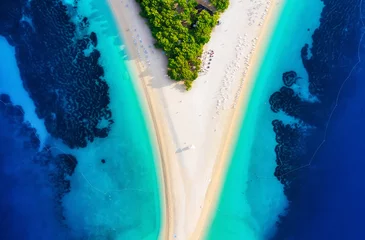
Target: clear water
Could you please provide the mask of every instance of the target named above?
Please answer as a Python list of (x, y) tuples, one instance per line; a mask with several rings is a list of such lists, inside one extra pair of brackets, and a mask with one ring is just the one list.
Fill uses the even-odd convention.
[[(101, 54), (99, 61), (105, 72), (104, 78), (109, 87), (110, 107), (113, 121), (109, 134), (106, 138), (96, 138), (85, 147), (71, 149), (59, 139), (53, 138), (47, 131), (42, 120), (37, 117), (32, 99), (23, 86), (16, 60), (14, 47), (9, 44), (4, 37), (0, 37), (0, 48), (2, 53), (0, 71), (0, 94), (8, 94), (13, 104), (19, 105), (19, 111), (24, 111), (24, 124), (30, 124), (35, 130), (41, 144), (40, 150), (24, 149), (21, 144), (26, 141), (27, 135), (21, 136), (15, 135), (13, 130), (6, 131), (3, 127), (0, 132), (1, 144), (0, 153), (3, 195), (0, 208), (6, 211), (7, 225), (2, 224), (1, 231), (10, 239), (42, 239), (157, 239), (160, 229), (161, 216), (160, 193), (157, 175), (156, 154), (153, 149), (145, 118), (133, 84), (133, 79), (124, 61), (128, 57), (122, 49), (123, 43), (119, 35), (107, 3), (103, 1), (81, 0), (78, 4), (77, 11), (72, 13), (71, 5), (68, 5), (69, 13), (74, 15), (72, 20), (76, 22), (82, 20), (78, 16), (87, 17), (90, 24), (84, 31), (88, 34), (95, 31), (98, 41), (97, 48)], [(55, 202), (54, 197), (57, 193), (47, 177), (55, 168), (43, 168), (32, 161), (45, 144), (53, 154), (72, 154), (78, 162), (74, 173), (64, 179), (70, 180), (70, 191), (63, 196), (60, 202)], [(14, 115), (5, 111), (4, 115), (0, 115), (2, 126), (13, 129), (15, 125), (6, 121)], [(101, 118), (98, 127), (103, 128), (108, 122)], [(57, 212), (61, 207), (64, 220), (60, 219)], [(80, 54), (89, 54), (94, 47), (90, 47)], [(27, 16), (28, 22), (32, 21), (31, 17)], [(55, 19), (44, 19), (44, 21), (52, 21)], [(23, 221), (15, 221), (20, 217)], [(34, 29), (42, 27), (35, 25)], [(104, 165), (100, 159), (105, 159)]]
[[(110, 10), (105, 2), (95, 1), (80, 1), (79, 10), (81, 14), (89, 17), (90, 23), (90, 30), (98, 33), (98, 50), (102, 53), (100, 61), (105, 70), (105, 78), (110, 88), (111, 101), (110, 105), (115, 123), (112, 130), (107, 139), (98, 139), (85, 149), (79, 150), (74, 154), (80, 161), (80, 170), (84, 167), (85, 172), (79, 171), (79, 176), (75, 175), (73, 187), (78, 188), (80, 183), (84, 186), (78, 191), (72, 191), (65, 199), (64, 204), (70, 209), (68, 218), (74, 222), (73, 226), (78, 226), (76, 232), (81, 231), (88, 225), (88, 231), (92, 232), (104, 225), (111, 227), (118, 232), (114, 239), (156, 239), (158, 234), (160, 221), (159, 188), (157, 184), (155, 159), (143, 114), (132, 83), (133, 79), (122, 59), (127, 57), (120, 49), (123, 44), (120, 39), (112, 18)], [(97, 159), (106, 158), (109, 164), (100, 169)], [(86, 222), (84, 216), (90, 216), (90, 209), (94, 209), (92, 216)], [(78, 199), (78, 205), (74, 203), (73, 199)], [(87, 164), (94, 157), (93, 164)], [(103, 234), (103, 229), (99, 229), (100, 233)]]
[(38, 136), (41, 142), (41, 146), (44, 145), (44, 142), (48, 136), (47, 131), (42, 120), (41, 120), (36, 116), (34, 104), (28, 94), (23, 87), (16, 61), (15, 56), (15, 49), (10, 45), (4, 37), (0, 36), (0, 48), (2, 52), (2, 58), (0, 58), (0, 89), (1, 93), (6, 94), (12, 96), (12, 102), (16, 105), (22, 106), (27, 111), (24, 111), (24, 117), (26, 121), (30, 122), (37, 131)]
[[(279, 218), (279, 214), (283, 214), (288, 204), (283, 186), (274, 175), (276, 164), (275, 146), (276, 142), (272, 124), (273, 119), (279, 119), (287, 123), (298, 122), (295, 118), (288, 116), (283, 112), (273, 113), (270, 108), (269, 99), (271, 94), (282, 86), (282, 76), (283, 72), (294, 70), (303, 78), (293, 87), (298, 95), (306, 101), (316, 101), (315, 97), (311, 96), (308, 91), (308, 77), (301, 61), (300, 51), (305, 43), (311, 44), (311, 37), (314, 31), (319, 25), (320, 14), (323, 6), (320, 0), (302, 1), (286, 0), (272, 36), (268, 43), (266, 51), (258, 73), (255, 80), (255, 84), (250, 97), (248, 107), (244, 116), (238, 139), (225, 181), (216, 212), (206, 238), (210, 240), (219, 239), (265, 239), (271, 237), (275, 231), (275, 225)], [(303, 131), (309, 127), (303, 125)]]

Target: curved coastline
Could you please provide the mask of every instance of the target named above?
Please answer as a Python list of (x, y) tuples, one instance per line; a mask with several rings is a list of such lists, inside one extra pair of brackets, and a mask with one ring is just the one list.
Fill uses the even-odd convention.
[[(169, 159), (168, 149), (166, 141), (164, 138), (164, 133), (163, 128), (159, 122), (162, 118), (156, 117), (158, 111), (155, 106), (152, 99), (150, 94), (147, 89), (146, 85), (138, 81), (134, 83), (138, 88), (142, 88), (144, 96), (139, 96), (141, 103), (142, 101), (143, 111), (148, 119), (148, 127), (151, 139), (153, 143), (155, 156), (155, 161), (159, 167), (160, 171), (159, 177), (161, 186), (160, 187), (160, 193), (162, 201), (163, 209), (162, 215), (163, 215), (161, 226), (160, 238), (165, 239), (173, 231), (170, 224), (168, 223), (169, 219), (173, 219), (173, 210), (171, 209), (170, 200), (172, 198), (170, 190), (169, 181), (164, 180), (169, 174), (169, 166), (166, 159)], [(131, 75), (139, 79), (143, 78), (138, 75), (139, 70), (141, 67), (137, 60), (135, 61), (137, 62), (128, 64), (131, 71)], [(135, 91), (139, 94), (137, 95), (142, 95), (139, 91)], [(128, 49), (129, 54), (133, 55)]]
[[(278, 161), (275, 156), (277, 139), (273, 133), (273, 120), (277, 118), (281, 119), (287, 124), (294, 124), (296, 120), (280, 112), (274, 115), (270, 106), (269, 101), (272, 91), (283, 86), (283, 73), (293, 69), (298, 72), (304, 77), (296, 87), (300, 90), (299, 94), (306, 96), (306, 79), (300, 57), (300, 49), (305, 44), (311, 44), (311, 36), (318, 23), (320, 10), (311, 3), (297, 5), (294, 1), (286, 1), (276, 26), (263, 60), (260, 65), (260, 69), (246, 112), (250, 113), (243, 118), (244, 123), (241, 128), (239, 137), (223, 190), (217, 212), (211, 230), (209, 239), (220, 239), (222, 236), (249, 237), (251, 232), (251, 239), (267, 239), (275, 232), (275, 222), (280, 220), (279, 215), (284, 214), (288, 203), (282, 184), (277, 180), (274, 174)], [(297, 21), (303, 21), (303, 25), (296, 25)], [(308, 7), (312, 7), (311, 11), (307, 11)], [(220, 238), (216, 238), (218, 234)]]
[(270, 42), (270, 38), (274, 32), (276, 24), (277, 24), (281, 13), (285, 5), (285, 0), (281, 1), (276, 1), (271, 3), (270, 10), (260, 34), (257, 46), (257, 51), (250, 60), (250, 67), (246, 77), (244, 77), (244, 91), (240, 94), (238, 104), (235, 110), (232, 114), (230, 126), (226, 130), (226, 138), (219, 152), (219, 159), (214, 169), (214, 181), (208, 190), (208, 194), (207, 198), (212, 200), (203, 214), (199, 224), (198, 231), (195, 232), (196, 236), (194, 239), (200, 239), (202, 235), (206, 237), (209, 232), (209, 227), (212, 223), (214, 214), (217, 209), (219, 198), (223, 190), (223, 185), (235, 150), (241, 127), (244, 123), (245, 115), (249, 113), (246, 111), (250, 101), (250, 97), (254, 89), (255, 80), (264, 57)]
[[(120, 32), (119, 37), (123, 39), (127, 47), (125, 50), (131, 59), (130, 62), (126, 63), (130, 71), (131, 77), (139, 81), (132, 81), (137, 91), (136, 92), (143, 108), (145, 115), (150, 137), (152, 142), (155, 157), (155, 161), (159, 167), (159, 172), (158, 177), (160, 185), (160, 192), (162, 208), (161, 207), (162, 213), (160, 233), (159, 236), (160, 239), (167, 239), (170, 234), (173, 230), (169, 221), (174, 218), (173, 215), (173, 210), (170, 203), (172, 198), (171, 188), (169, 185), (170, 182), (164, 179), (170, 174), (168, 160), (171, 155), (168, 150), (169, 149), (161, 123), (164, 119), (158, 116), (158, 112), (151, 96), (151, 93), (144, 82), (145, 81), (144, 77), (139, 74), (144, 72), (143, 67), (133, 46), (132, 40), (124, 26), (117, 23)], [(111, 0), (107, 0), (113, 15), (116, 22), (121, 21), (129, 26), (127, 18), (123, 17), (123, 14), (118, 14), (116, 11), (121, 9)]]
[[(238, 96), (238, 109), (226, 110), (217, 118), (221, 119), (216, 123), (204, 123), (209, 125), (204, 127), (218, 126), (216, 134), (214, 129), (206, 133), (205, 138), (211, 138), (211, 146), (203, 145), (200, 154), (184, 151), (185, 156), (175, 154), (173, 145), (178, 147), (183, 137), (181, 131), (194, 129), (185, 129), (180, 123), (173, 119), (175, 114), (171, 115), (171, 111), (166, 110), (166, 98), (170, 101), (176, 100), (167, 89), (155, 92), (152, 80), (156, 77), (160, 83), (179, 89), (180, 85), (163, 79), (163, 70), (166, 64), (157, 57), (155, 63), (158, 68), (152, 74), (146, 65), (139, 57), (138, 47), (133, 45), (133, 31), (137, 30), (130, 27), (143, 23), (135, 8), (135, 3), (129, 2), (125, 4), (114, 0), (108, 0), (109, 4), (116, 20), (122, 37), (125, 41), (131, 60), (128, 64), (139, 81), (134, 84), (139, 90), (139, 96), (145, 104), (145, 113), (149, 114), (149, 123), (154, 135), (154, 143), (157, 144), (160, 161), (162, 191), (164, 208), (162, 228), (160, 237), (164, 239), (201, 239), (210, 220), (219, 195), (223, 179), (232, 150), (232, 143), (236, 141), (237, 135), (234, 131), (238, 129), (244, 109), (238, 110), (246, 105), (251, 91), (254, 85), (253, 80), (245, 80), (244, 89)], [(225, 47), (232, 48), (231, 55), (227, 54), (219, 67), (210, 75), (218, 73), (224, 75), (224, 65), (230, 63), (236, 55), (234, 51), (235, 40), (225, 41), (229, 46), (221, 47), (222, 36), (227, 34), (223, 30), (232, 20), (232, 16), (239, 13), (240, 2), (236, 1), (231, 3), (235, 6), (227, 9), (222, 18), (227, 24), (213, 32), (212, 38), (205, 48), (220, 48), (217, 54), (225, 52)], [(266, 32), (274, 22), (279, 9), (276, 1), (271, 3), (270, 7), (262, 27), (253, 27), (249, 37), (253, 41), (255, 37), (259, 37), (259, 44), (250, 58), (251, 67), (249, 69), (247, 79), (253, 79), (257, 69), (256, 63), (261, 59), (263, 54), (262, 47), (267, 42), (261, 40), (272, 31)], [(208, 168), (202, 174), (209, 174), (209, 182), (203, 183), (198, 182), (205, 178), (204, 176), (189, 175), (189, 171), (194, 171), (194, 165), (183, 166), (191, 161), (200, 159), (205, 161), (200, 167)], [(209, 79), (209, 76), (201, 76), (195, 86), (190, 93), (184, 93), (184, 101), (198, 100), (192, 96), (204, 88), (203, 81)], [(215, 97), (210, 91), (218, 91), (214, 88), (219, 86), (220, 76), (212, 75), (219, 81), (212, 85), (208, 92), (202, 92), (208, 97)], [(240, 91), (238, 85), (242, 80), (242, 76), (236, 76), (235, 81), (234, 91)], [(145, 31), (146, 27), (140, 32), (135, 32), (151, 40), (150, 32)], [(233, 27), (230, 31), (231, 37), (239, 35)], [(197, 190), (202, 191), (204, 198), (195, 195)], [(203, 202), (200, 207), (195, 202), (201, 198)], [(244, 11), (249, 11), (250, 6), (244, 6)], [(257, 14), (263, 14), (265, 9), (260, 9)], [(244, 17), (240, 21), (248, 21), (248, 18)], [(243, 60), (239, 71), (243, 71)], [(174, 94), (181, 95), (175, 90)], [(250, 51), (247, 47), (244, 51)], [(214, 109), (214, 99), (213, 106), (208, 105)], [(263, 2), (268, 4), (269, 0)], [(195, 113), (193, 109), (190, 113)], [(197, 120), (202, 118), (193, 118)]]
[[(140, 99), (144, 110), (143, 111), (148, 119), (147, 123), (148, 122), (150, 137), (153, 143), (154, 148), (155, 161), (159, 167), (160, 173), (158, 178), (160, 183), (160, 193), (163, 207), (162, 210), (162, 214), (165, 218), (162, 218), (160, 234), (159, 235), (161, 239), (166, 239), (174, 229), (171, 229), (171, 224), (168, 223), (169, 219), (173, 219), (173, 211), (171, 208), (170, 200), (172, 197), (170, 191), (168, 190), (172, 188), (169, 185), (169, 181), (166, 181), (163, 179), (169, 175), (169, 166), (166, 162), (168, 158), (168, 153), (166, 145), (166, 140), (164, 140), (163, 135), (164, 135), (161, 124), (159, 124), (159, 120), (156, 116), (157, 112), (147, 88), (143, 83), (137, 81), (134, 85), (142, 85), (138, 87), (143, 89), (144, 97), (139, 96)], [(138, 70), (134, 69), (140, 67), (138, 63), (133, 64), (128, 64), (132, 72), (132, 76), (136, 76), (137, 79), (139, 79), (138, 74)]]
[[(0, 120), (7, 126), (8, 119), (16, 118), (19, 122), (12, 122), (1, 137), (11, 137), (14, 141), (4, 146), (0, 154), (5, 153), (2, 163), (14, 170), (10, 177), (4, 174), (3, 181), (10, 191), (1, 199), (2, 207), (14, 204), (8, 224), (4, 225), (6, 236), (18, 234), (34, 238), (78, 239), (82, 238), (105, 239), (156, 239), (160, 229), (159, 188), (157, 184), (155, 167), (152, 161), (154, 155), (141, 108), (122, 58), (126, 55), (118, 49), (116, 42), (120, 42), (108, 5), (104, 2), (83, 0), (71, 3), (55, 1), (32, 1), (32, 5), (22, 1), (6, 5), (5, 11), (11, 13), (4, 18), (11, 23), (16, 23), (9, 42), (2, 44), (1, 48), (17, 50), (7, 52), (3, 60), (9, 62), (3, 70), (1, 91), (11, 95), (1, 95), (3, 113)], [(44, 114), (52, 114), (57, 121), (53, 131), (45, 132), (47, 137), (44, 148), (38, 138), (39, 129), (32, 128), (44, 125), (40, 111)], [(83, 138), (75, 128), (88, 127), (91, 121), (98, 127), (91, 127), (90, 138), (80, 143), (79, 137)], [(58, 118), (63, 112), (66, 102), (74, 104), (72, 117), (65, 118), (69, 125)], [(25, 52), (33, 53), (28, 59), (18, 52), (23, 39), (28, 43)], [(99, 103), (110, 108), (104, 118), (95, 117), (94, 113), (100, 114)], [(55, 131), (61, 131), (76, 138), (69, 138), (65, 145)], [(40, 109), (36, 115), (32, 114), (23, 122), (25, 113), (35, 112), (32, 101)], [(38, 105), (32, 91), (41, 95), (42, 106)], [(23, 73), (32, 68), (33, 78), (29, 78)], [(25, 19), (22, 5), (27, 13), (26, 22), (19, 24), (19, 19)], [(62, 91), (65, 85), (70, 87), (69, 95)], [(8, 85), (9, 78), (21, 84)], [(37, 31), (26, 31), (31, 23)], [(85, 118), (74, 125), (74, 118)], [(28, 201), (13, 201), (8, 196)], [(43, 61), (35, 61), (39, 53)], [(19, 106), (14, 105), (12, 98), (16, 99)], [(41, 93), (37, 84), (44, 86)], [(26, 64), (21, 64), (21, 59), (26, 59)], [(51, 74), (43, 69), (52, 69)], [(34, 187), (23, 183), (34, 183)], [(55, 95), (64, 101), (57, 101)], [(20, 134), (16, 132), (26, 127)], [(28, 176), (27, 172), (37, 173)], [(42, 178), (42, 182), (38, 182), (37, 178)], [(24, 221), (12, 221), (20, 218)], [(26, 81), (32, 82), (27, 87)], [(52, 118), (45, 119), (50, 123)], [(16, 156), (10, 153), (16, 151)], [(10, 189), (17, 189), (16, 193)], [(4, 198), (8, 203), (4, 205)], [(9, 36), (6, 30), (4, 35)], [(111, 125), (109, 129), (104, 128)]]

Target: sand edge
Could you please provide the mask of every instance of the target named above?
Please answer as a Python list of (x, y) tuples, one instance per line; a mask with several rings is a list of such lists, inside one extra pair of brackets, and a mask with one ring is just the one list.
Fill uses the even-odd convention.
[[(149, 132), (155, 152), (158, 168), (158, 179), (160, 184), (161, 208), (161, 224), (160, 239), (172, 239), (175, 234), (175, 227), (182, 227), (176, 224), (176, 212), (182, 210), (176, 205), (183, 197), (185, 202), (190, 200), (180, 194), (184, 191), (186, 187), (191, 191), (186, 179), (182, 178), (183, 184), (179, 183), (177, 173), (182, 170), (176, 164), (177, 157), (175, 153), (171, 134), (167, 118), (172, 117), (162, 109), (160, 96), (164, 93), (154, 91), (153, 87), (147, 86), (153, 78), (158, 77), (159, 79), (160, 75), (145, 68), (133, 43), (133, 32), (128, 27), (139, 23), (133, 22), (133, 19), (129, 19), (127, 15), (136, 14), (136, 9), (130, 9), (122, 6), (121, 2), (116, 0), (107, 0), (119, 31), (120, 38), (124, 40), (129, 58), (126, 63), (130, 71), (131, 76), (138, 80), (133, 82), (137, 95), (141, 103)], [(223, 133), (221, 143), (218, 147), (218, 152), (213, 167), (212, 181), (208, 186), (204, 201), (204, 205), (197, 223), (194, 227), (192, 234), (187, 233), (186, 239), (202, 239), (205, 235), (211, 222), (222, 190), (222, 186), (224, 181), (240, 130), (253, 88), (256, 75), (271, 35), (274, 29), (269, 29), (276, 23), (276, 19), (280, 9), (277, 5), (277, 1), (282, 5), (282, 0), (278, 0), (269, 4), (270, 8), (263, 25), (260, 29), (257, 48), (252, 56), (249, 60), (251, 64), (244, 81), (243, 90), (239, 96), (236, 109), (228, 111), (226, 115), (226, 122), (220, 124)], [(224, 39), (226, 33), (222, 33), (215, 36), (215, 39)], [(163, 60), (154, 60), (164, 65)], [(174, 179), (170, 177), (174, 173)], [(140, 17), (135, 15), (134, 18)], [(150, 34), (150, 32), (144, 34)]]
[(236, 108), (232, 115), (230, 126), (226, 130), (225, 138), (219, 152), (218, 161), (214, 168), (212, 184), (208, 188), (205, 207), (199, 220), (198, 225), (191, 239), (204, 239), (207, 235), (209, 231), (209, 227), (212, 223), (215, 211), (219, 203), (219, 197), (223, 190), (223, 185), (235, 150), (241, 127), (244, 123), (245, 114), (246, 114), (251, 95), (254, 89), (255, 80), (259, 72), (259, 68), (263, 62), (263, 58), (269, 46), (270, 40), (275, 30), (275, 26), (278, 22), (281, 13), (285, 4), (283, 1), (277, 2), (271, 2), (269, 12), (260, 33), (257, 45), (257, 50), (250, 60), (250, 67), (247, 73), (243, 86), (244, 90), (240, 94), (238, 103)]
[(140, 76), (143, 71), (139, 60), (131, 39), (130, 32), (118, 24), (120, 20), (128, 25), (128, 20), (122, 16), (125, 14), (119, 14), (115, 11), (119, 8), (114, 7), (115, 2), (112, 0), (107, 0), (119, 31), (119, 37), (122, 39), (126, 46), (126, 51), (128, 55), (132, 60), (126, 63), (132, 80), (135, 79), (139, 81), (133, 81), (133, 85), (141, 105), (143, 114), (145, 118), (146, 123), (154, 153), (155, 161), (157, 164), (157, 177), (160, 187), (161, 213), (161, 219), (159, 239), (168, 239), (169, 233), (173, 231), (171, 228), (172, 224), (169, 223), (169, 220), (174, 219), (170, 202), (172, 198), (171, 188), (169, 185), (170, 181), (166, 180), (170, 174), (168, 160), (169, 153), (163, 149), (169, 149), (164, 138), (165, 132), (161, 123), (166, 121), (158, 115), (158, 111), (151, 95), (153, 94), (148, 88), (144, 82), (144, 78)]

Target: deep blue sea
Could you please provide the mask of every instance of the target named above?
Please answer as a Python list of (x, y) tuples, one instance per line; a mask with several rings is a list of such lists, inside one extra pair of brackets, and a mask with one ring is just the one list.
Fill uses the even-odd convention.
[[(0, 0), (0, 214), (0, 239), (8, 240), (29, 239), (72, 239), (112, 240), (127, 239), (156, 239), (160, 228), (160, 202), (153, 151), (144, 119), (129, 73), (122, 61), (127, 57), (105, 2), (94, 0), (64, 1), (56, 0)], [(249, 110), (250, 116), (248, 127), (252, 133), (244, 135), (238, 145), (223, 191), (228, 197), (217, 209), (211, 239), (340, 240), (365, 239), (365, 41), (365, 0), (288, 0), (267, 54)]]
[[(321, 17), (321, 24), (314, 34), (310, 57), (307, 56), (307, 45), (303, 48), (301, 53), (304, 65), (308, 73), (311, 93), (319, 98), (319, 103), (306, 105), (296, 100), (292, 108), (286, 112), (290, 114), (312, 124), (316, 129), (304, 140), (307, 150), (305, 154), (299, 158), (289, 158), (276, 173), (286, 187), (285, 192), (290, 202), (287, 214), (278, 224), (278, 231), (274, 239), (304, 239), (365, 239), (365, 139), (365, 42), (365, 1), (361, 0), (323, 0), (324, 6)], [(293, 169), (286, 174), (284, 168), (291, 168), (291, 162), (296, 162), (297, 170)], [(277, 134), (284, 133), (285, 138), (285, 130), (279, 130)], [(292, 102), (293, 97), (286, 97)], [(291, 151), (296, 151), (288, 145)]]
[(267, 47), (243, 121), (239, 138), (228, 171), (221, 197), (207, 239), (242, 239), (313, 240), (329, 239), (333, 240), (358, 239), (365, 239), (365, 92), (365, 0), (285, 0), (283, 9)]
[(0, 240), (84, 240), (158, 239), (161, 219), (160, 195), (155, 162), (156, 158), (141, 105), (137, 96), (130, 73), (124, 61), (128, 58), (106, 1), (88, 0), (63, 1), (58, 0), (0, 0), (0, 214)]

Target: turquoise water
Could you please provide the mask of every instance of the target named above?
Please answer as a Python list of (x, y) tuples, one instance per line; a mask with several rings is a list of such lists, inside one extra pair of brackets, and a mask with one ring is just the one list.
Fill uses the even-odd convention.
[[(276, 142), (272, 124), (273, 119), (279, 119), (288, 124), (301, 122), (294, 118), (287, 116), (284, 112), (273, 113), (270, 108), (269, 99), (271, 94), (283, 86), (282, 77), (283, 72), (294, 70), (303, 78), (298, 80), (293, 88), (298, 96), (305, 101), (318, 101), (315, 97), (311, 96), (308, 90), (308, 76), (302, 64), (300, 51), (304, 44), (311, 44), (313, 31), (319, 26), (319, 20), (323, 5), (320, 0), (300, 1), (286, 0), (272, 36), (270, 40), (258, 73), (255, 80), (255, 85), (251, 94), (248, 107), (240, 130), (239, 136), (224, 184), (219, 202), (209, 230), (206, 239), (266, 239), (271, 237), (275, 231), (275, 224), (279, 219), (279, 214), (283, 214), (288, 205), (283, 186), (274, 175), (275, 169), (277, 165), (275, 151)], [(303, 132), (311, 127), (302, 124)]]
[[(104, 228), (112, 228), (117, 233), (113, 239), (156, 239), (159, 232), (161, 212), (159, 196), (159, 188), (156, 176), (155, 156), (152, 148), (151, 143), (138, 99), (133, 85), (131, 76), (123, 60), (127, 58), (126, 53), (121, 50), (123, 43), (120, 38), (108, 5), (104, 2), (84, 0), (79, 2), (78, 12), (89, 18), (90, 24), (89, 31), (97, 32), (98, 40), (97, 49), (102, 53), (100, 61), (105, 70), (105, 78), (110, 88), (111, 108), (115, 122), (107, 139), (97, 139), (85, 149), (79, 150), (73, 153), (81, 162), (73, 177), (72, 184), (73, 191), (65, 197), (64, 204), (69, 211), (66, 218), (75, 223), (71, 224), (76, 232), (84, 231), (93, 233), (97, 236), (104, 233)], [(108, 163), (101, 169), (98, 161), (90, 161), (96, 164), (88, 164), (90, 158), (101, 159), (107, 159)], [(73, 199), (78, 199), (77, 206)]]
[[(134, 240), (147, 239), (157, 239), (160, 231), (161, 213), (160, 189), (157, 176), (157, 158), (142, 110), (141, 103), (138, 99), (131, 74), (124, 61), (128, 57), (123, 50), (123, 44), (106, 1), (90, 0), (79, 0), (76, 8), (71, 7), (74, 1), (65, 1), (69, 14), (73, 16), (73, 21), (78, 24), (84, 16), (88, 18), (89, 26), (78, 30), (79, 38), (89, 36), (92, 31), (97, 35), (97, 48), (100, 52), (99, 64), (104, 68), (104, 78), (108, 85), (110, 101), (109, 105), (114, 123), (110, 127), (110, 132), (106, 138), (96, 138), (85, 147), (70, 148), (59, 139), (53, 138), (47, 131), (42, 120), (35, 113), (36, 105), (24, 87), (19, 72), (23, 66), (17, 66), (15, 50), (4, 38), (0, 36), (0, 48), (3, 54), (0, 63), (0, 94), (8, 94), (13, 104), (19, 105), (24, 113), (24, 125), (29, 123), (35, 130), (41, 146), (39, 152), (22, 148), (22, 140), (25, 136), (15, 143), (0, 149), (0, 169), (4, 179), (1, 179), (10, 190), (5, 192), (0, 206), (7, 209), (8, 219), (17, 219), (20, 215), (23, 221), (2, 226), (2, 234), (8, 234), (9, 239), (16, 239), (17, 230), (25, 239), (111, 239), (115, 240), (128, 239)], [(63, 183), (70, 180), (69, 192), (64, 193), (59, 201), (55, 201), (57, 192), (48, 181), (47, 174), (55, 172), (55, 166), (40, 166), (32, 162), (32, 158), (38, 155), (44, 145), (48, 146), (53, 155), (62, 154), (72, 154), (77, 160), (75, 171), (71, 176), (64, 176)], [(0, 140), (2, 144), (15, 138), (14, 133), (0, 130)], [(82, 101), (93, 98), (93, 89), (82, 89), (82, 83), (80, 89)], [(32, 9), (27, 10), (29, 15), (38, 8), (48, 14), (47, 10), (37, 1), (33, 1)], [(7, 119), (18, 113), (8, 112), (4, 110), (4, 119), (0, 118), (2, 124), (8, 124)], [(108, 127), (108, 119), (101, 119), (98, 123), (97, 129)], [(94, 47), (90, 44), (89, 49), (75, 54), (90, 54)], [(42, 19), (43, 22), (57, 22), (58, 18)], [(57, 83), (57, 80), (45, 79), (46, 84)], [(56, 16), (58, 9), (52, 9), (53, 13), (45, 16)], [(34, 29), (41, 32), (43, 26), (34, 25)], [(59, 218), (59, 208), (62, 208), (62, 222)], [(51, 84), (48, 92), (56, 91)], [(76, 57), (74, 61), (66, 64), (78, 64)], [(49, 45), (57, 49), (57, 42)], [(54, 7), (54, 2), (49, 1), (50, 8)], [(72, 84), (74, 79), (67, 79), (68, 83)], [(36, 173), (25, 176), (24, 172)], [(65, 100), (64, 104), (77, 98)], [(44, 96), (45, 101), (49, 101), (48, 96)], [(12, 200), (9, 196), (14, 196), (16, 201)], [(17, 166), (21, 161), (26, 164)], [(58, 59), (63, 56), (51, 56)], [(62, 206), (54, 207), (54, 203)], [(49, 57), (44, 53), (44, 58)], [(65, 107), (61, 104), (58, 108)], [(13, 150), (17, 153), (10, 154)], [(28, 207), (32, 202), (32, 208)]]
[(38, 118), (35, 112), (35, 107), (33, 102), (23, 87), (16, 61), (15, 56), (15, 48), (8, 44), (5, 38), (0, 36), (0, 48), (2, 51), (2, 56), (3, 56), (0, 60), (0, 79), (10, 79), (13, 81), (0, 81), (0, 92), (12, 96), (12, 102), (17, 105), (21, 106), (25, 109), (24, 113), (24, 117), (26, 121), (30, 122), (35, 129), (37, 129), (38, 137), (41, 143), (41, 147), (43, 146), (45, 141), (48, 136), (47, 130), (46, 130), (44, 125), (44, 121)]

